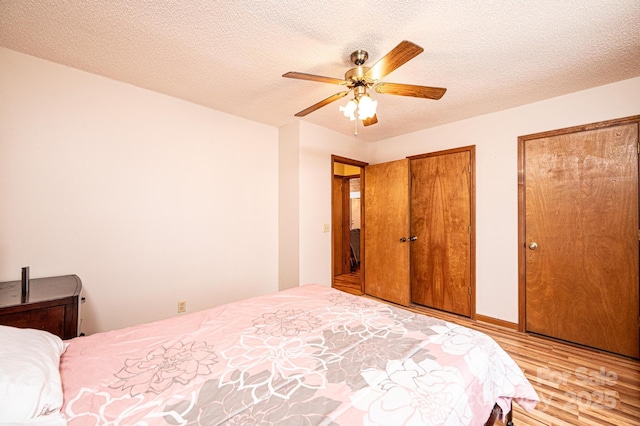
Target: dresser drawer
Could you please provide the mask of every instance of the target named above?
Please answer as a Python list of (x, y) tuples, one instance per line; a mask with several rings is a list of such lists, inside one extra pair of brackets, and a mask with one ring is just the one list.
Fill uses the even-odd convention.
[(65, 312), (65, 306), (55, 306), (50, 308), (32, 310), (19, 313), (8, 314), (4, 315), (0, 314), (0, 324), (22, 328), (33, 328), (47, 331), (53, 334), (60, 336), (64, 336)]

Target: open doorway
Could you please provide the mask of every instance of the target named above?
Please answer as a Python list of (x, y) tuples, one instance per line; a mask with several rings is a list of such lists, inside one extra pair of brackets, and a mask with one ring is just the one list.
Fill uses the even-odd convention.
[(364, 243), (361, 237), (363, 225), (362, 214), (362, 198), (364, 183), (363, 168), (368, 164), (358, 161), (332, 155), (332, 287), (354, 294), (363, 294), (363, 269), (362, 258)]

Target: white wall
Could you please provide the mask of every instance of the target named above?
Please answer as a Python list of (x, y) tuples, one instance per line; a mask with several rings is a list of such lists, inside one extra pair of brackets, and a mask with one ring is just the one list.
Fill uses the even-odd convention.
[(315, 125), (300, 121), (300, 180), (299, 187), (300, 217), (299, 221), (300, 231), (300, 284), (315, 283), (331, 286), (331, 232), (324, 233), (324, 224), (331, 224), (331, 198), (332, 168), (331, 158), (332, 154), (356, 160), (367, 162), (366, 145), (355, 138), (345, 136)]
[(476, 312), (480, 314), (516, 323), (518, 319), (518, 249), (517, 232), (518, 228), (517, 191), (517, 136), (640, 114), (640, 77), (544, 101), (474, 118), (379, 142), (369, 145), (369, 157), (372, 164), (390, 161), (417, 154), (432, 152), (469, 145), (476, 145), (476, 253), (477, 257), (476, 278), (477, 297)]
[(300, 147), (299, 122), (295, 121), (279, 128), (279, 192), (278, 197), (279, 209), (278, 213), (279, 217), (279, 290), (283, 290), (301, 285), (299, 279), (299, 247), (300, 243), (299, 236), (299, 201), (300, 197), (299, 190), (299, 167)]
[(87, 302), (83, 307), (83, 330), (89, 333), (177, 315), (177, 300), (186, 299), (189, 312), (249, 296), (278, 290), (278, 129), (263, 125), (125, 84), (0, 48), (0, 281), (20, 279), (20, 267), (30, 266), (32, 278), (78, 273), (83, 282)]

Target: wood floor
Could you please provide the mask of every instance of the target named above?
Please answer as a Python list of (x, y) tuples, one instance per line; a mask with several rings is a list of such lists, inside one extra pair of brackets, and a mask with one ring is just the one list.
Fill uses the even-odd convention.
[[(495, 339), (500, 345), (518, 364), (539, 395), (541, 401), (532, 413), (527, 413), (514, 403), (513, 421), (516, 426), (560, 425), (564, 426), (587, 425), (609, 425), (613, 426), (640, 425), (640, 361), (573, 345), (534, 335), (519, 332), (492, 324), (477, 321), (418, 306), (412, 306), (409, 310), (436, 317), (481, 331)], [(335, 281), (334, 287), (354, 294), (360, 294), (359, 277), (346, 275)]]
[(363, 295), (360, 282), (360, 271), (358, 270), (348, 273), (334, 276), (334, 283), (333, 287), (340, 290), (353, 294), (358, 295)]

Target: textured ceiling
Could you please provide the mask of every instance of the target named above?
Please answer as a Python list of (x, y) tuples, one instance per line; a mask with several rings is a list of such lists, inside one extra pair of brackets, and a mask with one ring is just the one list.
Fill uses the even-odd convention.
[[(0, 0), (0, 46), (165, 94), (270, 125), (281, 126), (296, 119), (293, 114), (343, 89), (339, 86), (280, 77), (289, 70), (341, 78), (351, 66), (349, 55), (356, 49), (368, 50), (370, 66), (404, 39), (422, 46), (425, 52), (382, 79), (389, 82), (444, 87), (449, 91), (438, 101), (377, 94), (379, 123), (358, 131), (362, 141), (379, 140), (640, 75), (640, 2), (636, 0), (437, 1), (409, 0), (290, 1), (230, 0), (94, 0), (86, 1)], [(307, 115), (302, 119), (347, 135), (353, 135), (353, 125), (337, 111), (348, 97)]]

